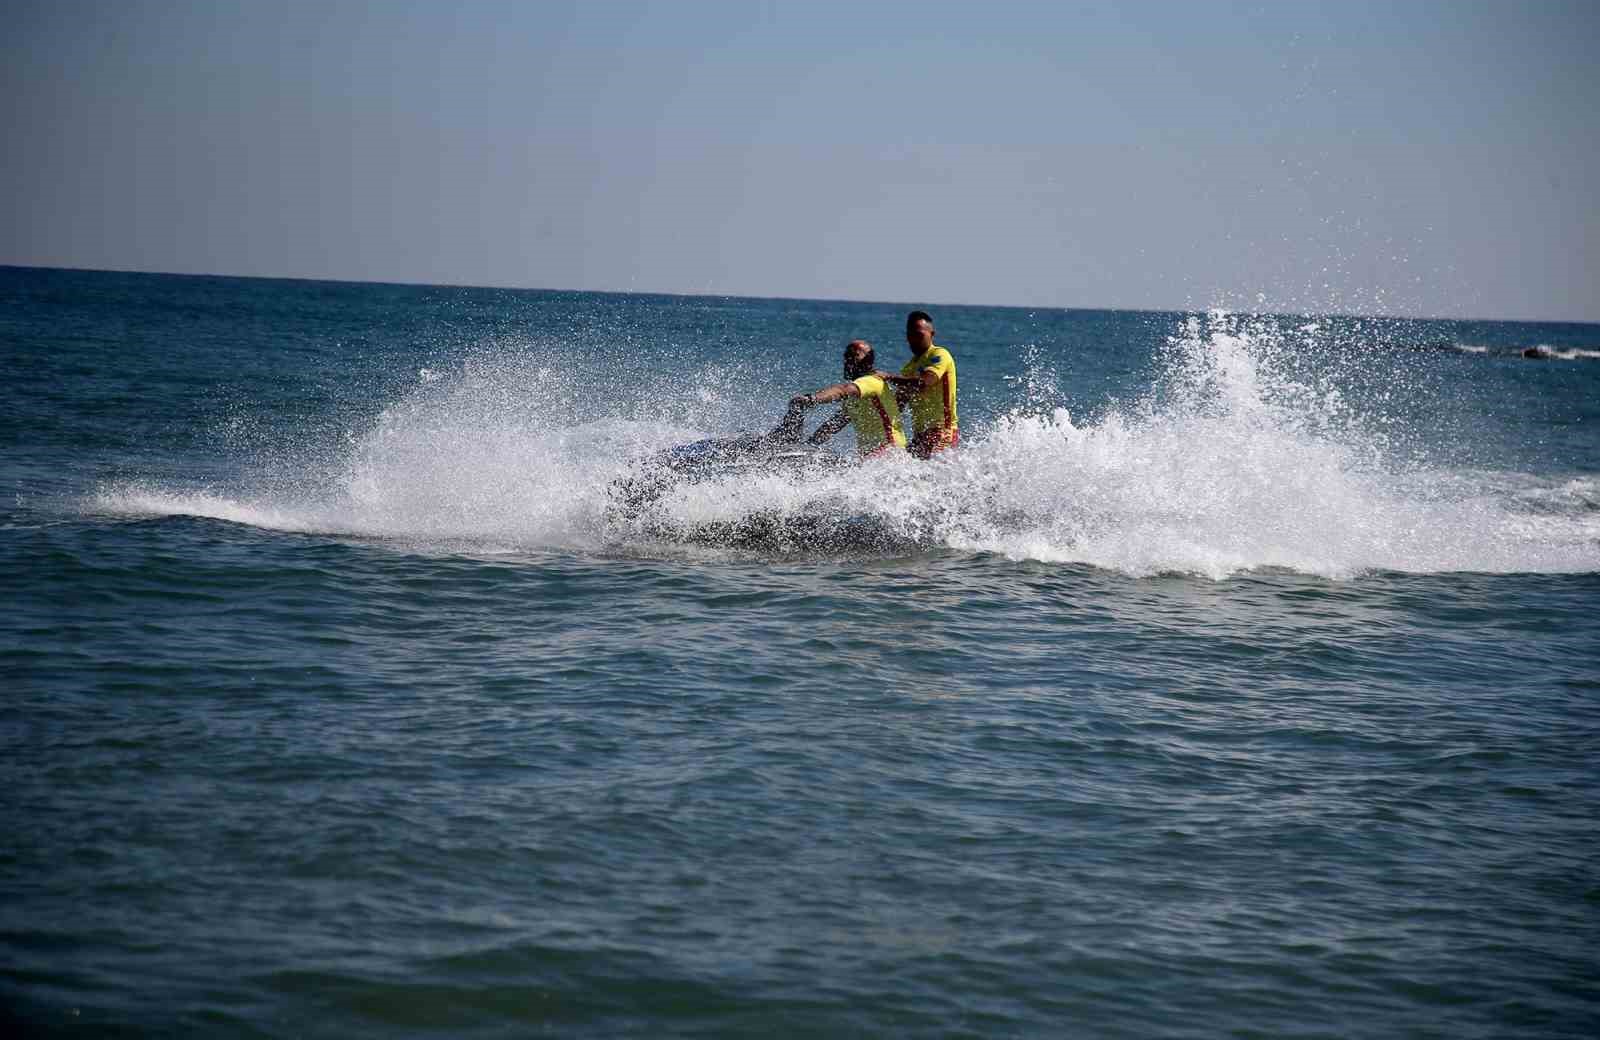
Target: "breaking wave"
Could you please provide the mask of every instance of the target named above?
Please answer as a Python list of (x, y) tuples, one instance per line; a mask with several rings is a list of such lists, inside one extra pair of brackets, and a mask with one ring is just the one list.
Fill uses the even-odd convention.
[(662, 394), (646, 372), (594, 375), (594, 367), (523, 349), (484, 350), (447, 371), (422, 370), (410, 390), (339, 447), (248, 464), (229, 486), (178, 487), (145, 481), (107, 485), (93, 498), (93, 510), (127, 515), (208, 517), (276, 531), (390, 540), (431, 551), (556, 551), (598, 555), (748, 552), (964, 552), (1099, 567), (1137, 576), (1183, 572), (1216, 578), (1275, 567), (1339, 580), (1372, 571), (1586, 572), (1600, 569), (1600, 483), (1585, 476), (1546, 477), (1430, 462), (1420, 434), (1354, 403), (1335, 368), (1310, 373), (1280, 332), (1236, 315), (1192, 317), (1158, 358), (1158, 379), (1140, 399), (1112, 402), (1088, 420), (1053, 401), (1056, 377), (1042, 351), (1025, 352), (1009, 381), (1014, 400), (987, 423), (968, 422), (960, 451), (925, 463), (902, 457), (816, 474), (750, 473), (665, 486), (646, 523), (615, 510), (615, 484), (639, 474), (643, 459), (675, 443), (772, 424), (784, 391), (770, 386), (755, 394), (722, 388), (760, 386), (759, 374), (702, 366)]

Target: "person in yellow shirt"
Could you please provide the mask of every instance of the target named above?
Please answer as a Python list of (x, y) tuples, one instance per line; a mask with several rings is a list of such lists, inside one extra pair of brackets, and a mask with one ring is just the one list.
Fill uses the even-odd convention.
[(955, 360), (948, 350), (933, 343), (935, 331), (931, 317), (924, 311), (913, 311), (906, 318), (906, 339), (912, 356), (897, 376), (888, 376), (887, 381), (893, 385), (901, 403), (909, 402), (913, 424), (913, 434), (909, 449), (917, 457), (926, 459), (938, 452), (955, 447), (959, 442), (957, 411), (957, 380)]
[(809, 439), (810, 443), (820, 444), (848, 425), (854, 425), (858, 452), (864, 458), (878, 456), (907, 447), (894, 392), (882, 374), (874, 371), (875, 357), (872, 347), (865, 341), (853, 340), (844, 349), (843, 370), (846, 381), (791, 398), (788, 415), (780, 430), (791, 429), (798, 433), (800, 414), (806, 409), (819, 404), (841, 402), (840, 411), (819, 426)]

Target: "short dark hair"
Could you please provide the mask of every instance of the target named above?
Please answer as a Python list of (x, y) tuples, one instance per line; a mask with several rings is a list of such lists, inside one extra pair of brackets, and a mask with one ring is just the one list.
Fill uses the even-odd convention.
[(927, 312), (919, 310), (914, 310), (907, 315), (906, 323), (908, 327), (920, 321), (927, 321), (930, 325), (933, 324), (933, 319)]

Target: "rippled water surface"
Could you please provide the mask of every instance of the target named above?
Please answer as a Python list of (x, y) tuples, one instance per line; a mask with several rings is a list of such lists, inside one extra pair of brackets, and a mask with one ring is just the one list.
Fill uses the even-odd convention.
[(905, 304), (696, 299), (0, 270), (0, 784), (0, 1022), (30, 1035), (395, 1036), (1592, 1036), (1600, 1026), (1596, 752), (1600, 747), (1600, 367), (1596, 327), (930, 307), (962, 374), (962, 454), (792, 477), (775, 471), (669, 486), (644, 520), (615, 509), (614, 490), (663, 446), (772, 425), (788, 396), (835, 380), (838, 344), (865, 335), (893, 362)]

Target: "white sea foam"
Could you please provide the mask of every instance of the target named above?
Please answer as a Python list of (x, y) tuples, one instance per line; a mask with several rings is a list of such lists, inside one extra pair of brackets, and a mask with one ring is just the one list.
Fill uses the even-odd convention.
[(1543, 359), (1573, 361), (1600, 359), (1600, 350), (1573, 348), (1554, 347), (1542, 344), (1524, 350), (1524, 355)]
[[(1169, 345), (1161, 380), (1144, 399), (1117, 404), (1088, 423), (1051, 404), (1055, 375), (1036, 351), (1009, 380), (1017, 406), (984, 429), (967, 429), (961, 450), (925, 463), (902, 457), (799, 480), (777, 473), (678, 485), (663, 493), (653, 515), (684, 531), (759, 515), (783, 517), (819, 512), (866, 518), (906, 542), (1029, 560), (1085, 564), (1135, 575), (1180, 572), (1219, 577), (1267, 567), (1344, 579), (1368, 571), (1574, 572), (1600, 570), (1600, 491), (1593, 480), (1429, 467), (1395, 448), (1381, 423), (1368, 423), (1334, 385), (1314, 385), (1285, 375), (1286, 344), (1242, 319), (1219, 313), (1194, 322)], [(768, 415), (718, 387), (741, 384), (740, 374), (698, 372), (671, 395), (615, 392), (575, 380), (572, 367), (489, 353), (447, 373), (431, 371), (340, 452), (304, 464), (296, 477), (253, 490), (163, 488), (146, 482), (103, 489), (96, 508), (117, 513), (211, 517), (273, 530), (391, 539), (411, 544), (589, 552), (625, 544), (635, 552), (663, 535), (620, 523), (611, 509), (614, 482), (637, 471), (635, 459), (672, 444), (736, 430)]]

